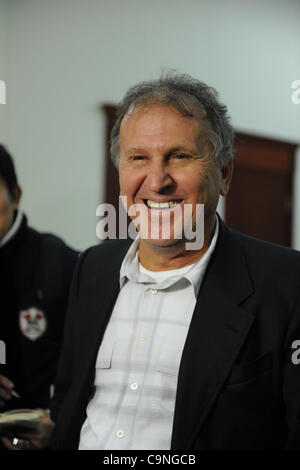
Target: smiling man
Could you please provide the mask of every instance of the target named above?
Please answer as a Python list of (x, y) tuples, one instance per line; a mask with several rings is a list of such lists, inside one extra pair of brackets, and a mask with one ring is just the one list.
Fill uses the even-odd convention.
[[(88, 250), (81, 256), (73, 279), (62, 354), (51, 415), (56, 424), (53, 446), (58, 449), (161, 449), (259, 449), (300, 448), (300, 369), (291, 361), (294, 341), (300, 338), (300, 256), (297, 252), (248, 237), (228, 228), (216, 213), (219, 196), (228, 193), (233, 167), (233, 132), (225, 106), (219, 102), (215, 90), (186, 75), (169, 74), (159, 79), (139, 84), (129, 90), (119, 107), (111, 143), (112, 158), (119, 170), (121, 196), (127, 199), (128, 212), (138, 228), (139, 236), (134, 240), (113, 240)], [(186, 222), (194, 230), (204, 218), (204, 242), (196, 249), (189, 249)], [(142, 215), (137, 218), (136, 207), (140, 208)], [(169, 237), (164, 236), (165, 229), (169, 229)]]
[[(140, 225), (141, 239), (139, 247), (139, 259), (142, 265), (156, 271), (179, 268), (190, 264), (199, 259), (208, 248), (215, 225), (216, 217), (215, 213), (220, 193), (226, 195), (232, 171), (232, 160), (220, 170), (212, 156), (212, 146), (207, 135), (208, 124), (202, 119), (200, 109), (194, 106), (195, 117), (187, 118), (176, 108), (158, 103), (136, 106), (123, 119), (120, 130), (120, 157), (119, 168), (121, 195), (127, 197), (128, 208), (135, 204), (147, 207), (147, 211), (141, 211), (147, 218)], [(192, 228), (198, 223), (196, 207), (200, 204), (205, 204), (205, 240), (201, 250), (185, 250), (186, 240), (183, 233), (178, 233), (184, 226), (184, 215), (187, 205), (191, 206)], [(170, 220), (169, 237), (163, 237), (163, 229), (164, 217), (167, 224)], [(170, 212), (169, 217), (165, 217), (166, 212)], [(154, 223), (159, 227), (153, 227)]]

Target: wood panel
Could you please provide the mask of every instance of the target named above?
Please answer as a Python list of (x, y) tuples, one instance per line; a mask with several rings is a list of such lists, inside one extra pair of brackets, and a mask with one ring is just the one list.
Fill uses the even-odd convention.
[(226, 221), (229, 226), (255, 237), (287, 246), (291, 246), (293, 185), (294, 157), (296, 145), (279, 141), (238, 133), (236, 133), (236, 151), (233, 177), (231, 187), (226, 202)]
[(113, 204), (116, 209), (118, 207), (119, 185), (118, 172), (112, 161), (110, 157), (110, 137), (113, 126), (115, 121), (116, 115), (116, 107), (111, 104), (106, 104), (101, 107), (106, 117), (106, 147), (105, 151), (106, 155), (106, 163), (105, 196), (105, 202), (108, 203)]

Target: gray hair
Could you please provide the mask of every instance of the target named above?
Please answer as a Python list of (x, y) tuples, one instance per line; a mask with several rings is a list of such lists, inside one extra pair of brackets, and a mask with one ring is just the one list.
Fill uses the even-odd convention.
[[(162, 104), (172, 106), (185, 116), (191, 118), (208, 121), (210, 125), (207, 131), (208, 137), (213, 147), (213, 156), (218, 167), (221, 168), (233, 159), (233, 154), (234, 132), (230, 123), (230, 119), (227, 113), (227, 107), (218, 100), (218, 94), (215, 89), (186, 74), (176, 74), (172, 72), (168, 72), (165, 76), (162, 75), (160, 79), (142, 82), (130, 88), (126, 94), (122, 102), (118, 103), (116, 121), (111, 133), (111, 157), (114, 164), (118, 169), (120, 154), (119, 136), (121, 124), (124, 116), (136, 106), (140, 106), (150, 104)], [(199, 108), (201, 111), (201, 116), (199, 119)]]

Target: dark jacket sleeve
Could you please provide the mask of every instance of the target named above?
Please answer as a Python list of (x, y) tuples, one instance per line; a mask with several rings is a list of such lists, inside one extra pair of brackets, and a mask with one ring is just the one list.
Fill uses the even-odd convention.
[(300, 354), (297, 354), (297, 348), (299, 351), (300, 339), (300, 292), (296, 301), (292, 319), (286, 336), (285, 347), (284, 381), (283, 395), (286, 413), (286, 420), (288, 435), (286, 446), (287, 449), (300, 449), (300, 364), (299, 362)]
[(77, 299), (79, 284), (80, 273), (84, 258), (89, 250), (88, 250), (79, 257), (73, 275), (70, 291), (64, 329), (64, 335), (55, 384), (55, 392), (50, 404), (50, 411), (52, 420), (56, 422), (61, 407), (71, 382), (73, 366), (73, 338), (74, 324), (76, 316), (77, 303)]

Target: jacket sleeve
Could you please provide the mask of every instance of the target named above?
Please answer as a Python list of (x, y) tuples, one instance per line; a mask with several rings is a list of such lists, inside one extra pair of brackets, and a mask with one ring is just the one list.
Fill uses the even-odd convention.
[(51, 419), (56, 423), (58, 415), (66, 394), (71, 384), (73, 367), (73, 334), (77, 313), (77, 300), (80, 282), (80, 274), (85, 257), (90, 249), (88, 249), (80, 256), (75, 267), (71, 285), (64, 328), (64, 333), (62, 346), (55, 383), (55, 392), (50, 404)]
[(300, 449), (300, 294), (299, 294), (294, 306), (293, 316), (287, 333), (285, 345), (285, 355), (283, 392), (283, 396), (285, 408), (286, 422), (288, 434), (286, 445), (286, 449)]

